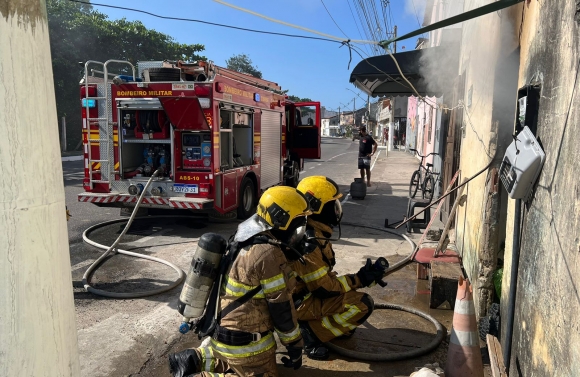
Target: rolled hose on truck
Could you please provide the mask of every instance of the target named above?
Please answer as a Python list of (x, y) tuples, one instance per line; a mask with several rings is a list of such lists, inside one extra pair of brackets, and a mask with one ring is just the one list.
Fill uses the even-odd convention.
[[(94, 225), (86, 229), (83, 233), (83, 240), (88, 244), (106, 250), (96, 261), (92, 263), (83, 275), (83, 284), (86, 291), (101, 296), (113, 298), (139, 298), (154, 295), (168, 291), (181, 284), (185, 278), (184, 272), (177, 266), (172, 263), (159, 258), (153, 257), (116, 248), (122, 237), (126, 234), (135, 218), (138, 210), (146, 192), (152, 181), (162, 170), (158, 169), (152, 175), (144, 187), (132, 213), (128, 220), (122, 219), (109, 221)], [(164, 264), (174, 269), (178, 273), (178, 278), (168, 286), (149, 291), (129, 293), (125, 293), (109, 292), (95, 288), (90, 285), (91, 277), (98, 268), (111, 253), (117, 253), (153, 261)], [(108, 247), (93, 241), (88, 238), (88, 234), (99, 227), (125, 221), (128, 222), (119, 236), (112, 245)], [(177, 216), (157, 216), (157, 218), (162, 217), (170, 217), (174, 218)]]

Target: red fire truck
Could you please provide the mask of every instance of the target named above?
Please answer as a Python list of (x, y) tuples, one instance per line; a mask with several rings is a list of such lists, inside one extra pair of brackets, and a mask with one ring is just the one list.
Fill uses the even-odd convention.
[[(78, 201), (94, 203), (99, 206), (118, 207), (127, 210), (134, 206), (146, 183), (157, 169), (161, 170), (145, 194), (141, 207), (161, 209), (214, 210), (222, 214), (236, 213), (240, 219), (248, 217), (254, 212), (259, 196), (269, 187), (282, 184), (296, 186), (305, 158), (320, 159), (320, 132), (321, 118), (319, 102), (295, 103), (288, 100), (278, 84), (216, 66), (210, 61), (191, 62), (139, 62), (136, 69), (130, 62), (111, 60), (104, 63), (89, 61), (85, 63), (85, 74), (80, 86), (85, 167), (84, 192), (78, 195)], [(111, 74), (113, 69), (124, 74)]]

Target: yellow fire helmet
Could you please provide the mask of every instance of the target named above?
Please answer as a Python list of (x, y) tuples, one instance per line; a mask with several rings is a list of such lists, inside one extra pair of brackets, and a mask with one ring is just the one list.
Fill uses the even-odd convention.
[(312, 213), (315, 214), (320, 214), (325, 204), (331, 201), (336, 200), (342, 197), (338, 185), (332, 180), (324, 176), (311, 176), (303, 179), (298, 183), (297, 190), (299, 191), (308, 199)]
[(274, 229), (286, 230), (290, 224), (295, 218), (312, 214), (309, 208), (309, 202), (301, 192), (294, 188), (286, 186), (275, 186), (267, 190), (262, 194), (257, 207), (256, 214)]

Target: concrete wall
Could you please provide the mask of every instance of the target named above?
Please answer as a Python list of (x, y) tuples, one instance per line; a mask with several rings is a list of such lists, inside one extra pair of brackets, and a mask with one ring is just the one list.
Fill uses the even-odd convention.
[(408, 99), (407, 114), (406, 137), (406, 149), (417, 149), (417, 138), (418, 129), (417, 106), (417, 102), (418, 98), (411, 95)]
[[(579, 70), (579, 14), (575, 0), (562, 0), (556, 4), (533, 0), (524, 9), (521, 39), (521, 60), (519, 80), (520, 87), (532, 82), (541, 84), (541, 93), (537, 134), (546, 154), (546, 161), (539, 179), (534, 198), (528, 207), (523, 210), (523, 227), (518, 277), (515, 325), (510, 376), (577, 376), (580, 370), (580, 328), (578, 317), (580, 306), (580, 187), (578, 176), (580, 169), (580, 119), (578, 78)], [(507, 296), (512, 245), (514, 200), (509, 200), (506, 245), (506, 261), (502, 297)], [(505, 302), (502, 301), (502, 317), (507, 316)]]
[[(498, 148), (498, 160), (490, 166), (498, 167), (505, 148), (510, 141), (517, 95), (518, 60), (513, 64), (508, 64), (513, 57), (517, 57), (518, 35), (517, 12), (521, 9), (522, 5), (509, 10), (495, 12), (463, 23), (459, 73), (465, 78), (465, 93), (459, 93), (459, 98), (463, 98), (462, 102), (452, 105), (463, 107), (463, 117), (460, 164), (461, 180), (471, 177), (490, 163), (494, 157), (494, 153)], [(479, 316), (484, 316), (493, 299), (492, 275), (497, 266), (500, 247), (503, 241), (499, 236), (499, 229), (503, 226), (498, 215), (501, 211), (501, 194), (495, 185), (491, 184), (495, 178), (488, 168), (487, 172), (477, 177), (466, 186), (464, 192), (467, 196), (467, 203), (458, 210), (456, 223), (457, 245), (463, 259), (464, 268), (474, 287), (476, 311)], [(465, 11), (490, 3), (490, 0), (473, 0), (465, 3)]]
[(330, 132), (329, 129), (330, 123), (330, 119), (326, 118), (322, 118), (324, 119), (321, 119), (321, 129), (320, 127), (321, 132), (321, 136), (329, 136)]

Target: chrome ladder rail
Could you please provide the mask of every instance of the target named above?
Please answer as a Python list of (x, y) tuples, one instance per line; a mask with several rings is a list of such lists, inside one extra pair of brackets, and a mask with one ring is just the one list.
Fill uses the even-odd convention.
[[(90, 188), (93, 189), (95, 184), (100, 183), (108, 184), (110, 189), (111, 182), (115, 179), (114, 152), (114, 125), (112, 111), (112, 102), (111, 83), (108, 76), (116, 76), (108, 72), (108, 64), (113, 63), (125, 64), (131, 66), (132, 76), (135, 79), (135, 67), (129, 61), (115, 60), (109, 60), (104, 63), (90, 60), (85, 63), (85, 80), (84, 84), (85, 90), (85, 105), (86, 117), (83, 121), (83, 129), (86, 130), (85, 150), (88, 156), (85, 167), (88, 171)], [(89, 83), (89, 65), (96, 64), (102, 67), (102, 71), (91, 70), (92, 73), (97, 72), (103, 74), (102, 84), (93, 82)], [(97, 104), (97, 117), (93, 118), (89, 116), (90, 113), (89, 100), (94, 100)], [(92, 155), (91, 141), (99, 143), (99, 159), (93, 159)], [(97, 96), (89, 97), (89, 84), (97, 84)], [(91, 136), (96, 132), (91, 131), (91, 126), (94, 122), (98, 122), (98, 135), (95, 139)], [(94, 173), (101, 173), (101, 179), (94, 179)], [(104, 104), (100, 104), (98, 100), (104, 100)], [(94, 163), (98, 164), (93, 168)], [(99, 95), (100, 92), (105, 95)], [(100, 168), (96, 167), (100, 164)]]

